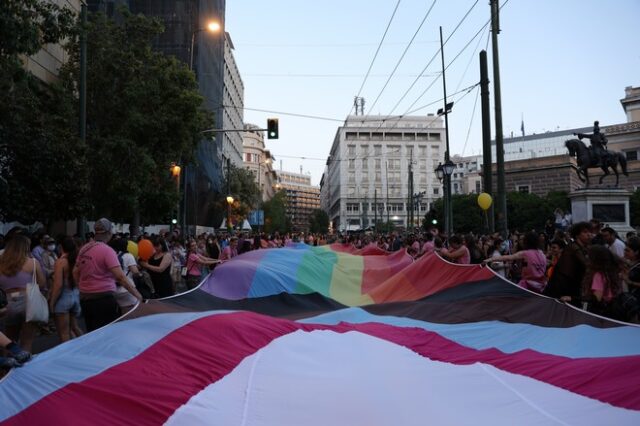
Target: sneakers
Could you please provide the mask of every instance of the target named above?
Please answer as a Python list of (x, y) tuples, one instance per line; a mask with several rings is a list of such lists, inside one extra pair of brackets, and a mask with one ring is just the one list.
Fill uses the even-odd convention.
[(14, 359), (20, 364), (27, 362), (31, 359), (32, 355), (28, 352), (24, 350), (14, 342), (11, 342), (6, 348), (9, 352), (9, 356)]
[(17, 367), (21, 367), (22, 365), (17, 359), (8, 357), (0, 357), (0, 368), (7, 369), (9, 369)]

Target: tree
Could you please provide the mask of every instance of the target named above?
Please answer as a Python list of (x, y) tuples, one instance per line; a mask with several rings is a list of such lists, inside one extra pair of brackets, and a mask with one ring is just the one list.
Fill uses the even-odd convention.
[(314, 209), (311, 213), (309, 222), (309, 226), (310, 232), (315, 233), (327, 234), (329, 225), (329, 217), (327, 213), (323, 210), (319, 209)]
[(286, 233), (291, 229), (291, 221), (286, 212), (287, 201), (286, 196), (286, 190), (279, 190), (269, 201), (263, 202), (263, 209), (265, 213), (265, 232), (271, 233), (275, 232)]
[(85, 147), (77, 137), (77, 119), (73, 107), (74, 100), (65, 94), (58, 85), (48, 86), (25, 70), (19, 56), (37, 53), (45, 43), (57, 43), (73, 32), (73, 13), (50, 2), (37, 0), (6, 0), (0, 9), (0, 109), (0, 200), (0, 216), (5, 220), (17, 220), (28, 224), (36, 220), (47, 223), (53, 220), (74, 218), (86, 210), (88, 186)]
[[(93, 216), (106, 215), (116, 220), (137, 222), (141, 216), (145, 222), (156, 222), (171, 214), (178, 200), (178, 192), (169, 172), (170, 163), (186, 163), (191, 161), (202, 130), (210, 127), (211, 115), (203, 109), (203, 98), (199, 95), (193, 74), (186, 66), (175, 59), (152, 50), (151, 43), (164, 29), (158, 20), (132, 14), (125, 9), (121, 9), (122, 22), (116, 23), (101, 14), (91, 14), (87, 28), (87, 143), (90, 148), (88, 163), (91, 174), (90, 180), (92, 211)], [(70, 42), (72, 57), (60, 74), (65, 88), (71, 94), (77, 86), (79, 73), (78, 38)]]

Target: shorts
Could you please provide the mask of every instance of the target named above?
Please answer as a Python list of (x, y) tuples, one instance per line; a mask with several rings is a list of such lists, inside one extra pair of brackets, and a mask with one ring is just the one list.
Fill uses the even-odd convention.
[(63, 288), (61, 293), (54, 307), (53, 313), (58, 314), (63, 314), (68, 313), (76, 317), (80, 315), (81, 311), (79, 295), (79, 291), (77, 287), (72, 289)]
[(26, 317), (26, 292), (10, 292), (6, 294), (8, 303), (6, 307), (7, 311), (3, 319), (5, 326), (19, 326), (25, 323)]
[(130, 292), (123, 287), (118, 286), (115, 296), (118, 305), (122, 308), (130, 307), (136, 304), (138, 301)]

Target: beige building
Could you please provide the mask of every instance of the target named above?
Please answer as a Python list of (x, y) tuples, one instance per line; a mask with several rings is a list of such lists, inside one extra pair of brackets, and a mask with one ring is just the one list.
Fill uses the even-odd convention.
[(307, 174), (288, 172), (279, 170), (277, 173), (279, 186), (286, 191), (287, 201), (287, 215), (291, 221), (292, 225), (293, 231), (304, 232), (308, 232), (309, 228), (309, 221), (313, 210), (320, 209), (320, 188), (316, 186), (311, 185), (311, 176)]
[[(507, 191), (516, 191), (534, 193), (543, 197), (550, 191), (570, 191), (584, 187), (584, 183), (579, 180), (576, 174), (576, 160), (570, 157), (563, 141), (575, 138), (574, 133), (592, 133), (592, 127), (584, 127), (576, 129), (505, 139), (505, 178)], [(628, 177), (621, 174), (619, 180), (619, 187), (633, 192), (640, 187), (640, 87), (627, 87), (621, 103), (629, 122), (607, 126), (601, 123), (601, 130), (608, 139), (607, 150), (624, 153), (627, 164)], [(599, 186), (598, 181), (603, 174), (600, 169), (589, 169), (589, 173), (591, 186)], [(608, 187), (616, 185), (614, 175), (605, 178), (602, 187)], [(496, 177), (494, 168), (494, 190), (495, 192)]]
[(275, 193), (277, 180), (277, 176), (272, 166), (275, 159), (271, 154), (269, 150), (265, 147), (263, 131), (258, 126), (251, 124), (244, 125), (245, 131), (241, 133), (243, 148), (243, 164), (244, 168), (253, 172), (255, 176), (256, 182), (261, 192), (261, 201), (267, 201), (271, 199)]
[[(229, 33), (225, 31), (224, 46), (224, 76), (223, 99), (224, 107), (220, 109), (222, 116), (222, 128), (225, 129), (235, 130), (244, 128), (243, 114), (244, 108), (244, 85), (233, 54), (234, 46)], [(222, 145), (222, 164), (226, 164), (226, 159), (229, 158), (234, 165), (241, 168), (243, 161), (243, 138), (239, 131), (231, 131), (219, 133)]]
[[(62, 65), (68, 60), (69, 56), (61, 44), (49, 44), (32, 56), (23, 58), (25, 68), (36, 77), (46, 83), (50, 83), (56, 80)], [(65, 7), (79, 14), (81, 6), (80, 0), (49, 0), (49, 3), (54, 3), (61, 7)]]

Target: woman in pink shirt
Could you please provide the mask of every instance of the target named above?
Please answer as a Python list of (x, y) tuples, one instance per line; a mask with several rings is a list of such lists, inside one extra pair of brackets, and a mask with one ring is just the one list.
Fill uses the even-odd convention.
[(448, 239), (449, 244), (449, 248), (444, 248), (439, 252), (442, 256), (455, 263), (462, 264), (470, 264), (470, 254), (468, 249), (463, 243), (461, 238), (457, 235), (453, 235)]
[(187, 260), (186, 264), (187, 272), (186, 280), (188, 289), (192, 289), (198, 286), (202, 278), (201, 266), (210, 265), (220, 262), (219, 260), (204, 256), (198, 253), (198, 247), (196, 241), (191, 240), (188, 245)]
[(224, 248), (222, 252), (220, 257), (220, 261), (224, 261), (229, 260), (238, 255), (237, 247), (238, 245), (238, 238), (236, 237), (231, 237), (230, 241), (228, 246)]
[(583, 283), (583, 307), (589, 311), (601, 315), (610, 316), (611, 301), (622, 291), (620, 272), (620, 268), (617, 260), (611, 251), (605, 246), (595, 244), (589, 247), (588, 254), (588, 264), (587, 269)]
[(521, 287), (540, 293), (544, 290), (547, 282), (546, 275), (547, 260), (545, 254), (539, 249), (538, 242), (538, 235), (531, 231), (524, 236), (523, 243), (524, 249), (512, 255), (505, 255), (492, 257), (484, 260), (484, 264), (499, 261), (522, 261), (521, 279), (517, 284)]

